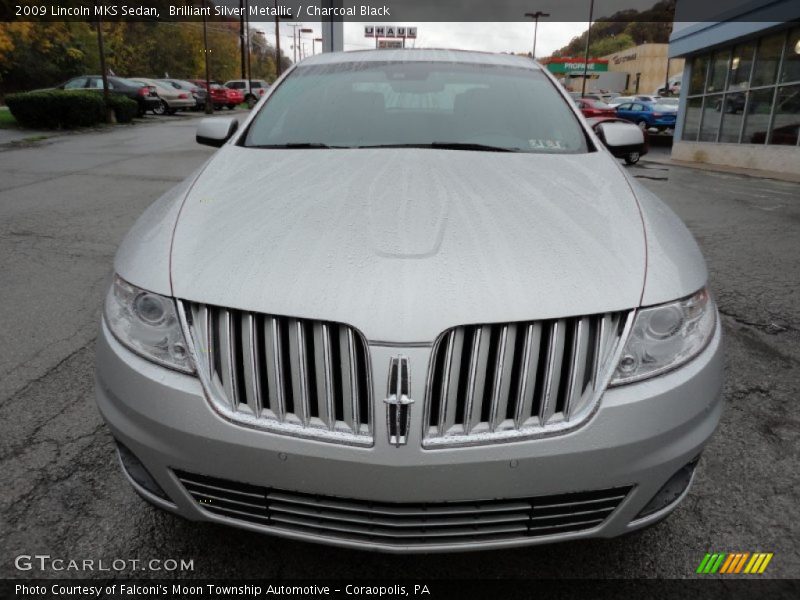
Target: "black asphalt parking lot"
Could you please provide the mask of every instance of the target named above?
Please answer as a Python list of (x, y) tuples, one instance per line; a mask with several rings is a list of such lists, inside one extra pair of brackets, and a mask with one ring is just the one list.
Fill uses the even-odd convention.
[[(393, 556), (293, 542), (209, 524), (190, 522), (159, 511), (141, 501), (120, 473), (111, 438), (93, 402), (93, 358), (100, 312), (116, 246), (137, 217), (155, 198), (200, 166), (212, 151), (194, 143), (195, 118), (176, 116), (100, 132), (61, 136), (28, 144), (0, 147), (0, 488), (0, 577), (108, 576), (97, 572), (20, 572), (13, 563), (18, 555), (46, 554), (62, 558), (193, 559), (195, 570), (179, 574), (185, 577), (376, 578), (401, 575), (423, 578), (653, 577), (690, 578), (706, 551), (773, 551), (774, 557), (764, 577), (797, 577), (800, 572), (800, 301), (800, 185), (642, 162), (633, 172), (684, 219), (705, 252), (722, 317), (726, 346), (725, 410), (721, 426), (705, 452), (691, 494), (671, 518), (650, 529), (618, 539), (586, 541), (505, 551), (418, 556)], [(116, 575), (157, 576), (164, 573), (123, 572)]]

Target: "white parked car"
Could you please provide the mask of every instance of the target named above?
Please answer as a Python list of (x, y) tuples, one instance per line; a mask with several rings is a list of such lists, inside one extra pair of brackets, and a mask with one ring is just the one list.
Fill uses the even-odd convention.
[(256, 79), (246, 80), (248, 79), (228, 80), (224, 85), (229, 88), (239, 90), (244, 96), (245, 100), (251, 108), (257, 101), (265, 94), (270, 86), (265, 80)]

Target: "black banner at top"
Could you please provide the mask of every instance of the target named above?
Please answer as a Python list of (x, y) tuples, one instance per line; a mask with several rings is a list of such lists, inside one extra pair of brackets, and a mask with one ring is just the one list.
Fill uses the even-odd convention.
[(0, 0), (0, 21), (94, 21), (100, 18), (107, 21), (162, 21), (239, 20), (244, 10), (252, 21), (268, 21), (277, 18), (308, 22), (335, 19), (351, 22), (390, 23), (449, 22), (516, 22), (528, 20), (525, 15), (532, 10), (543, 11), (551, 22), (587, 22), (591, 12), (593, 21), (697, 22), (702, 21), (769, 21), (782, 22), (800, 19), (800, 2), (792, 0), (537, 0), (533, 3), (529, 0), (114, 0)]

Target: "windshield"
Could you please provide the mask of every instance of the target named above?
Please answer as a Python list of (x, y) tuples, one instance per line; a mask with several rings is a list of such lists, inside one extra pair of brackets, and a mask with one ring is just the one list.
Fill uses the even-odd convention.
[(280, 85), (253, 121), (243, 145), (250, 147), (450, 147), (468, 150), (490, 149), (521, 152), (574, 153), (587, 151), (585, 136), (576, 118), (551, 82), (541, 72), (519, 67), (439, 62), (399, 62), (367, 61), (297, 67)]

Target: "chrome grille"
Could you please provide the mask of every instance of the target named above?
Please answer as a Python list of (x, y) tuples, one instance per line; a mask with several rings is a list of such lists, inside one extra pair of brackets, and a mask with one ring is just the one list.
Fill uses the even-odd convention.
[(429, 446), (472, 444), (523, 438), (570, 429), (585, 419), (604, 384), (605, 367), (618, 345), (627, 321), (627, 313), (608, 313), (597, 315), (542, 321), (455, 327), (445, 332), (435, 343), (427, 383), (424, 445)]
[(629, 487), (521, 499), (426, 503), (400, 503), (378, 502), (314, 495), (268, 488), (183, 472), (175, 471), (178, 479), (197, 504), (209, 512), (223, 517), (311, 535), (348, 540), (393, 545), (400, 545), (486, 542), (569, 533), (591, 529), (601, 525), (626, 497)]
[(293, 435), (322, 438), (328, 441), (355, 444), (371, 445), (371, 390), (368, 352), (364, 338), (352, 328), (342, 324), (274, 316), (193, 303), (183, 303), (183, 313), (192, 339), (197, 367), (212, 403), (224, 416), (247, 425)]

